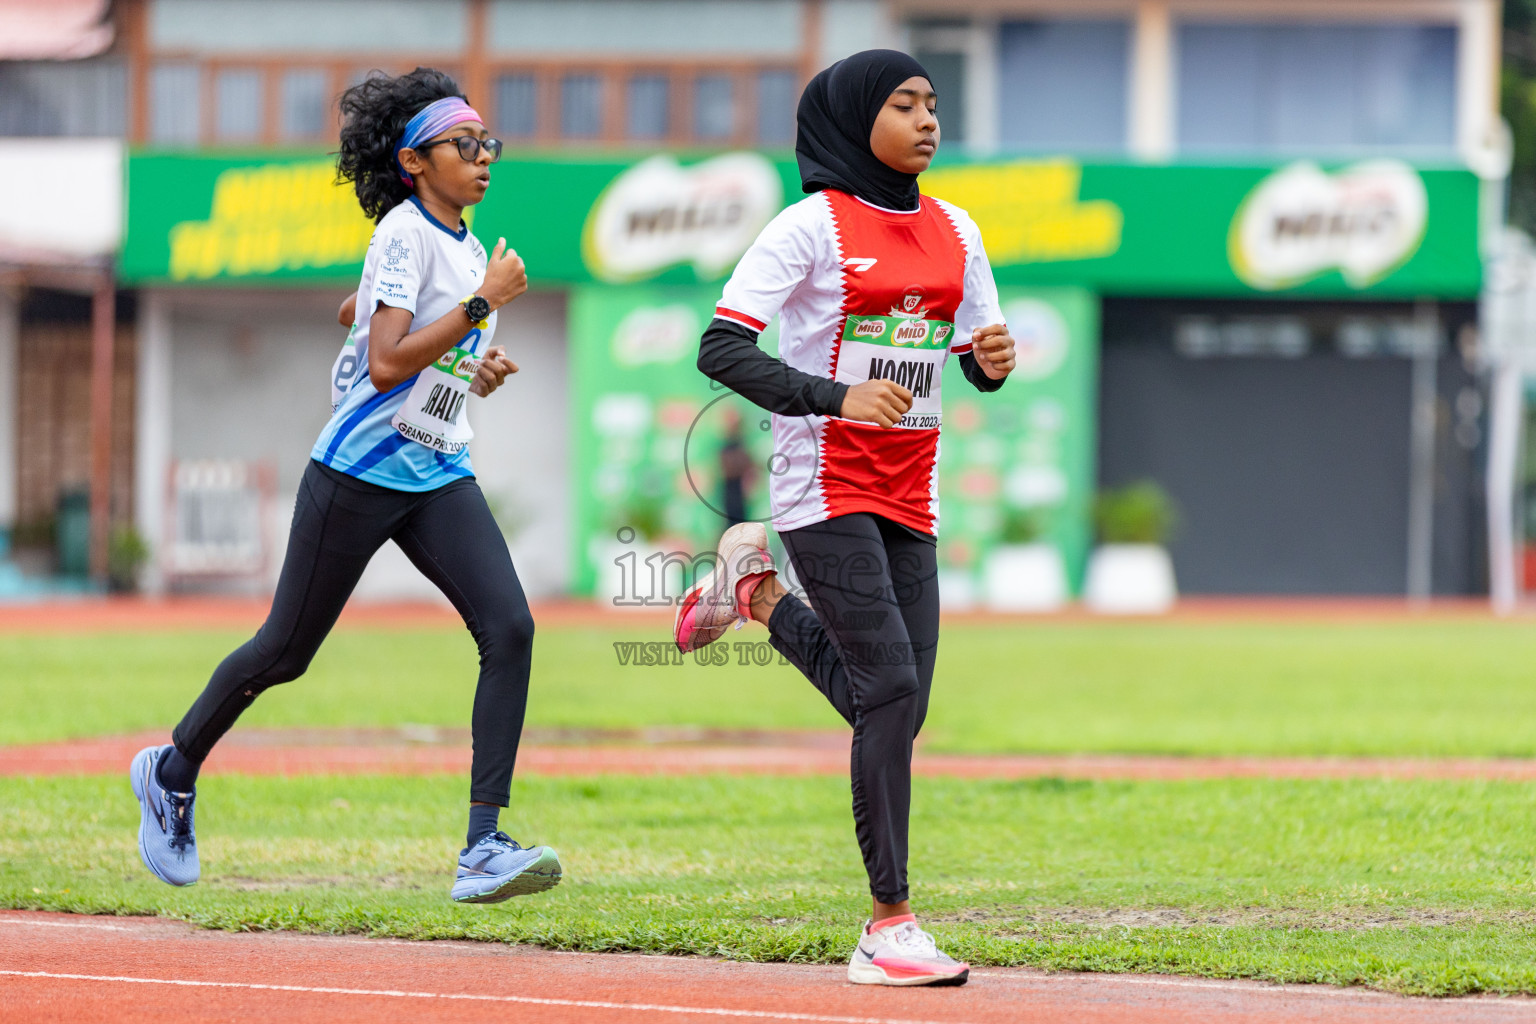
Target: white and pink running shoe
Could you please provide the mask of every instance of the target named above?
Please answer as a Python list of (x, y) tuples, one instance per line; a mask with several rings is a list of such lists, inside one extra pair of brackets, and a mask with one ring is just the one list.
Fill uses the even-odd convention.
[(870, 924), (866, 924), (849, 965), (848, 978), (852, 983), (895, 986), (936, 985), (963, 985), (968, 981), (969, 964), (957, 961), (937, 950), (934, 938), (918, 926), (911, 914), (885, 919), (872, 932)]
[(674, 638), (682, 652), (687, 653), (716, 641), (733, 623), (738, 628), (750, 618), (750, 603), (752, 592), (763, 579), (777, 572), (768, 547), (766, 528), (760, 521), (736, 524), (725, 531), (717, 547), (717, 561), (714, 569), (683, 595), (679, 603), (674, 625)]

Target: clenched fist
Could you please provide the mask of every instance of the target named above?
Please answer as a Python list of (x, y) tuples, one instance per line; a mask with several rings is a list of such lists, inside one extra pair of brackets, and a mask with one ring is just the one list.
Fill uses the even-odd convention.
[(506, 357), (505, 349), (501, 346), (492, 346), (481, 359), (479, 368), (469, 388), (470, 393), (483, 397), (489, 395), (501, 386), (507, 376), (518, 371), (518, 366)]
[(514, 250), (507, 250), (505, 238), (500, 238), (489, 258), (483, 283), (478, 293), (487, 300), (493, 310), (505, 305), (527, 291), (528, 279), (524, 263)]
[(883, 427), (893, 427), (911, 407), (913, 395), (907, 388), (894, 382), (881, 379), (873, 379), (851, 386), (845, 394), (839, 413), (843, 418), (875, 423)]
[(973, 331), (973, 353), (979, 366), (988, 378), (996, 380), (1006, 377), (1016, 366), (1015, 343), (1004, 324), (993, 324)]

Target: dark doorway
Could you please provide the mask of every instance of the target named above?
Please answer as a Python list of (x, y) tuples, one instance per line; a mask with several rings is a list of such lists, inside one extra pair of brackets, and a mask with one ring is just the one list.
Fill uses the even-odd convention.
[(1104, 301), (1099, 474), (1103, 486), (1150, 478), (1166, 488), (1179, 506), (1180, 525), (1170, 544), (1181, 589), (1190, 594), (1403, 594), (1407, 585), (1412, 357), (1414, 339), (1433, 333), (1439, 345), (1432, 588), (1437, 593), (1473, 593), (1485, 588), (1481, 523), (1479, 394), (1457, 348), (1474, 313), (1470, 304), (1441, 305), (1428, 312), (1403, 303), (1206, 302), (1114, 299)]

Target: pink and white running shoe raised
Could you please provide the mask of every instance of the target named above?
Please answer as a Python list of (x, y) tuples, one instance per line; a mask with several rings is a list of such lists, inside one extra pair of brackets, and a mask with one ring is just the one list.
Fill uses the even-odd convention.
[(718, 543), (716, 567), (684, 594), (680, 601), (674, 624), (674, 638), (682, 652), (687, 653), (711, 643), (718, 638), (734, 623), (738, 628), (750, 618), (750, 601), (752, 592), (763, 579), (777, 572), (768, 547), (766, 527), (758, 522), (736, 524), (726, 530)]
[(968, 981), (969, 964), (957, 961), (937, 950), (934, 938), (918, 926), (911, 914), (885, 919), (872, 932), (870, 924), (866, 924), (849, 965), (848, 978), (852, 983), (894, 986), (935, 985), (963, 985)]

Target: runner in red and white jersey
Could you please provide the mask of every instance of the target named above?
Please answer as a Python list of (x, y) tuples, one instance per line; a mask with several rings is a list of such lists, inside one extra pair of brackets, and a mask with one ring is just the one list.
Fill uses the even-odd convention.
[[(947, 202), (920, 195), (915, 210), (886, 209), (848, 192), (828, 188), (786, 209), (766, 227), (726, 285), (715, 317), (757, 334), (777, 314), (780, 318), (780, 355), (788, 367), (847, 386), (878, 378), (901, 384), (911, 395), (911, 405), (893, 429), (839, 415), (774, 415), (773, 430), (781, 472), (770, 475), (774, 527), (791, 530), (853, 512), (871, 512), (927, 534), (936, 534), (938, 515), (937, 474), (943, 368), (950, 354), (972, 353), (972, 331), (1002, 322), (996, 290), (978, 229), (966, 213)], [(828, 393), (839, 399), (843, 388)]]
[[(939, 616), (935, 538), (938, 524), (937, 476), (943, 366), (954, 353), (972, 386), (994, 392), (1014, 366), (1014, 344), (1005, 327), (979, 231), (963, 210), (920, 194), (916, 181), (938, 147), (937, 99), (926, 71), (906, 53), (873, 49), (842, 60), (809, 82), (797, 111), (797, 157), (807, 198), (781, 213), (763, 232), (735, 270), (700, 346), (699, 369), (773, 413), (775, 451), (769, 465), (774, 520), (807, 601), (779, 586), (762, 523), (733, 525), (720, 540), (716, 570), (683, 596), (673, 634), (684, 652), (714, 641), (735, 621), (751, 618), (768, 625), (771, 644), (802, 671), (853, 727), (851, 777), (856, 832), (869, 878), (874, 907), (848, 968), (851, 982), (896, 985), (964, 983), (969, 967), (944, 955), (916, 921), (908, 899), (907, 862), (911, 747), (925, 717), (935, 664)], [(757, 347), (758, 334), (778, 315), (782, 362)]]

